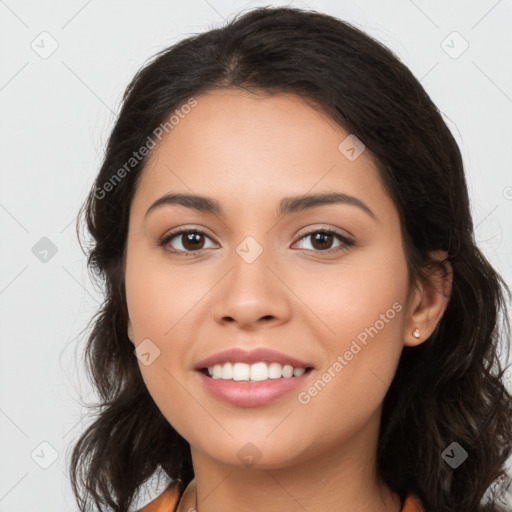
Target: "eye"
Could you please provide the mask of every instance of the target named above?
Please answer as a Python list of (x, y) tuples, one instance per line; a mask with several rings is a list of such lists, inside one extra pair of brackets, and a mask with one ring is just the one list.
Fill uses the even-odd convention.
[[(304, 240), (311, 237), (312, 242), (310, 244), (312, 247), (314, 252), (320, 252), (330, 254), (344, 250), (354, 245), (354, 241), (338, 232), (330, 229), (322, 229), (320, 230), (312, 231), (302, 236), (299, 240)], [(333, 248), (330, 247), (336, 239), (341, 243)]]
[[(164, 246), (171, 245), (172, 248), (166, 248), (169, 252), (178, 253), (186, 253), (193, 254), (205, 249), (204, 242), (204, 238), (211, 240), (204, 231), (197, 229), (189, 229), (175, 232), (168, 235), (159, 241), (159, 246)], [(173, 246), (171, 242), (175, 242), (178, 247)]]

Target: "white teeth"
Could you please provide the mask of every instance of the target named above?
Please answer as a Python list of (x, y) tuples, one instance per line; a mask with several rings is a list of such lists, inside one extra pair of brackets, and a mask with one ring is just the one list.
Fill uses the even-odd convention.
[(274, 362), (268, 364), (264, 362), (259, 362), (251, 365), (239, 362), (233, 363), (228, 362), (222, 365), (217, 364), (208, 368), (208, 372), (211, 378), (218, 379), (240, 381), (264, 381), (268, 379), (289, 378), (293, 376), (297, 377), (305, 373), (306, 368), (295, 368), (289, 364), (284, 365)]
[(282, 376), (282, 372), (283, 368), (281, 364), (277, 363), (269, 363), (268, 368), (269, 378), (274, 379), (279, 378)]
[[(250, 381), (260, 381), (267, 380), (269, 376), (267, 363), (261, 362), (257, 363), (251, 365), (249, 369)], [(246, 368), (243, 368), (244, 373)], [(239, 364), (244, 364), (242, 363), (236, 363)], [(243, 380), (242, 378), (238, 380)], [(242, 371), (239, 372), (242, 374)], [(249, 365), (244, 365), (247, 366)]]

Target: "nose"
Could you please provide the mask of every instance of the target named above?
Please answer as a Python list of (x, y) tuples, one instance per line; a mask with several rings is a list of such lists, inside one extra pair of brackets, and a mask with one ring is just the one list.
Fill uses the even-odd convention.
[(223, 324), (233, 324), (245, 330), (253, 330), (261, 326), (277, 325), (288, 321), (292, 310), (291, 297), (293, 295), (286, 285), (286, 277), (280, 269), (279, 263), (273, 255), (271, 250), (260, 246), (262, 250), (258, 249), (255, 243), (249, 239), (245, 246), (243, 242), (232, 255), (227, 263), (230, 269), (216, 288), (216, 295), (213, 310), (213, 315), (216, 322)]

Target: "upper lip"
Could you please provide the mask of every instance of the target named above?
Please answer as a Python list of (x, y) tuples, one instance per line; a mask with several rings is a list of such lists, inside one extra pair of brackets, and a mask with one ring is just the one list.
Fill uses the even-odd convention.
[(268, 362), (266, 363), (276, 362), (282, 365), (290, 365), (296, 368), (307, 368), (313, 365), (288, 355), (269, 348), (258, 348), (250, 351), (246, 351), (239, 348), (233, 348), (215, 354), (197, 363), (194, 369), (198, 370), (213, 366), (217, 364), (223, 364), (227, 362), (240, 362), (250, 364), (261, 362)]

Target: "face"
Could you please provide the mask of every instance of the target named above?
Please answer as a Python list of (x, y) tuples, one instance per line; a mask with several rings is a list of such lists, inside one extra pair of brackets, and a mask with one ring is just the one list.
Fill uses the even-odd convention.
[[(198, 104), (180, 120), (154, 150), (139, 183), (131, 206), (125, 271), (130, 340), (146, 355), (139, 358), (139, 367), (148, 390), (167, 420), (190, 444), (193, 452), (224, 464), (242, 466), (244, 450), (253, 451), (260, 467), (284, 467), (326, 453), (364, 444), (363, 432), (377, 431), (382, 401), (392, 380), (404, 342), (408, 291), (408, 274), (397, 209), (383, 185), (369, 153), (345, 140), (350, 135), (320, 111), (292, 95), (269, 96), (234, 90), (215, 90), (196, 98)], [(235, 403), (216, 396), (205, 383), (207, 377), (194, 368), (206, 358), (231, 347), (248, 351), (268, 347), (313, 367), (286, 391), (259, 405)], [(168, 200), (149, 208), (166, 194), (191, 194), (210, 198), (219, 206), (217, 211), (199, 210)], [(284, 198), (339, 194), (340, 202), (295, 201)], [(275, 387), (276, 378), (265, 383)]]

